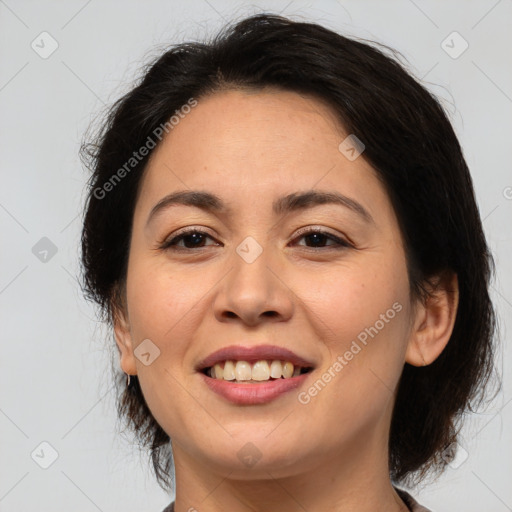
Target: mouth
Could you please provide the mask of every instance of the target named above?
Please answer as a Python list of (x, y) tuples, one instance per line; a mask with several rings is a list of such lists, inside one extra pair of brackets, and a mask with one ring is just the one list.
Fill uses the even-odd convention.
[(272, 345), (247, 346), (235, 345), (223, 348), (212, 353), (197, 365), (196, 369), (211, 378), (233, 382), (248, 382), (255, 383), (278, 379), (290, 379), (312, 371), (316, 365), (288, 349)]
[(236, 383), (255, 384), (282, 379), (290, 379), (313, 371), (313, 367), (296, 365), (289, 361), (276, 359), (268, 360), (262, 359), (252, 363), (244, 360), (227, 360), (218, 362), (212, 366), (203, 368), (201, 372), (209, 378)]
[(221, 349), (211, 354), (196, 367), (209, 389), (231, 402), (240, 405), (253, 405), (266, 403), (302, 385), (314, 370), (316, 365), (288, 350), (280, 347), (267, 345), (262, 345), (254, 347), (232, 346)]

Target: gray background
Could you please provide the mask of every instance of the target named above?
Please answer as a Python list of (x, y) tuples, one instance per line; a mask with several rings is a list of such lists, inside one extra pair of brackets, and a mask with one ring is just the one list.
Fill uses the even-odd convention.
[[(77, 282), (81, 208), (86, 177), (77, 157), (82, 135), (94, 116), (128, 89), (140, 66), (166, 45), (213, 34), (225, 22), (263, 10), (318, 22), (335, 30), (383, 42), (401, 51), (411, 64), (411, 71), (439, 96), (450, 115), (472, 171), (485, 230), (497, 263), (497, 280), (492, 289), (500, 317), (501, 339), (497, 363), (504, 375), (504, 389), (486, 411), (470, 416), (461, 438), (469, 456), (458, 467), (450, 468), (437, 483), (412, 491), (420, 502), (436, 511), (501, 512), (512, 510), (512, 423), (511, 352), (508, 329), (512, 314), (512, 240), (510, 228), (512, 209), (511, 137), (512, 105), (512, 1), (326, 1), (231, 2), (218, 0), (171, 1), (71, 1), (65, 2), (0, 0), (0, 122), (1, 150), (0, 224), (2, 244), (0, 255), (1, 369), (0, 376), (0, 511), (160, 511), (170, 500), (156, 484), (142, 456), (117, 430), (107, 347), (113, 344), (105, 328), (97, 322), (94, 308), (83, 300)], [(452, 54), (459, 53), (465, 43), (451, 32), (457, 31), (470, 47), (455, 59), (441, 47), (445, 39)], [(59, 46), (53, 54), (43, 59), (40, 52), (51, 50), (52, 40), (42, 32), (47, 31)], [(59, 455), (46, 470), (39, 466), (52, 462), (52, 450), (41, 442), (48, 442)]]

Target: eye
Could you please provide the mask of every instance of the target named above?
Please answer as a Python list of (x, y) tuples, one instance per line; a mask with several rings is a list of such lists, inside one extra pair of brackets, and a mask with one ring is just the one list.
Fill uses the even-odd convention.
[(309, 240), (313, 245), (312, 247), (306, 245), (306, 247), (311, 248), (322, 248), (324, 242), (328, 241), (335, 242), (328, 247), (339, 249), (353, 247), (349, 242), (331, 233), (318, 228), (305, 228), (297, 233), (299, 236), (294, 240), (301, 239)]
[[(192, 250), (196, 248), (200, 249), (209, 246), (204, 243), (207, 238), (214, 240), (207, 232), (194, 228), (189, 228), (182, 231), (177, 235), (161, 244), (159, 249), (186, 250)], [(304, 244), (309, 248), (323, 248), (325, 243), (330, 241), (334, 243), (325, 247), (330, 248), (339, 249), (353, 247), (353, 245), (331, 233), (318, 228), (305, 228), (298, 232), (298, 236), (294, 240), (301, 239), (309, 240), (314, 245), (310, 246)]]
[[(176, 247), (180, 250), (183, 249), (185, 250), (205, 247), (204, 242), (206, 237), (207, 238), (213, 239), (208, 233), (194, 228), (191, 229), (183, 230), (176, 236), (164, 242), (160, 247), (162, 249), (168, 249)], [(177, 245), (181, 242), (185, 245)]]

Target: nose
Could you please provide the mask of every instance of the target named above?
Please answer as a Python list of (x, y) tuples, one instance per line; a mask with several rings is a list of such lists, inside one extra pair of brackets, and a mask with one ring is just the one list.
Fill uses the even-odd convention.
[(286, 283), (282, 277), (284, 273), (282, 263), (278, 264), (275, 258), (271, 259), (271, 250), (264, 248), (260, 255), (253, 261), (245, 259), (235, 252), (231, 261), (232, 267), (222, 281), (213, 305), (215, 317), (221, 322), (236, 321), (241, 322), (249, 326), (255, 326), (262, 322), (269, 321), (286, 321), (293, 315), (293, 292), (290, 287), (290, 283)]

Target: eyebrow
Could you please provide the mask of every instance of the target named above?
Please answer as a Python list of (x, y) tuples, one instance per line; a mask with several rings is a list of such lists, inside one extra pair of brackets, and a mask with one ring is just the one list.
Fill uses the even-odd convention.
[[(273, 202), (273, 211), (275, 215), (281, 215), (296, 211), (305, 209), (324, 204), (334, 204), (344, 206), (358, 215), (364, 220), (369, 223), (375, 223), (369, 212), (358, 202), (338, 192), (317, 190), (310, 190), (303, 192), (295, 192), (279, 198)], [(182, 205), (191, 206), (202, 209), (208, 212), (219, 214), (221, 213), (232, 214), (232, 209), (218, 196), (212, 193), (203, 191), (192, 191), (188, 190), (175, 192), (165, 196), (153, 207), (148, 217), (146, 225), (158, 214), (174, 205)]]

